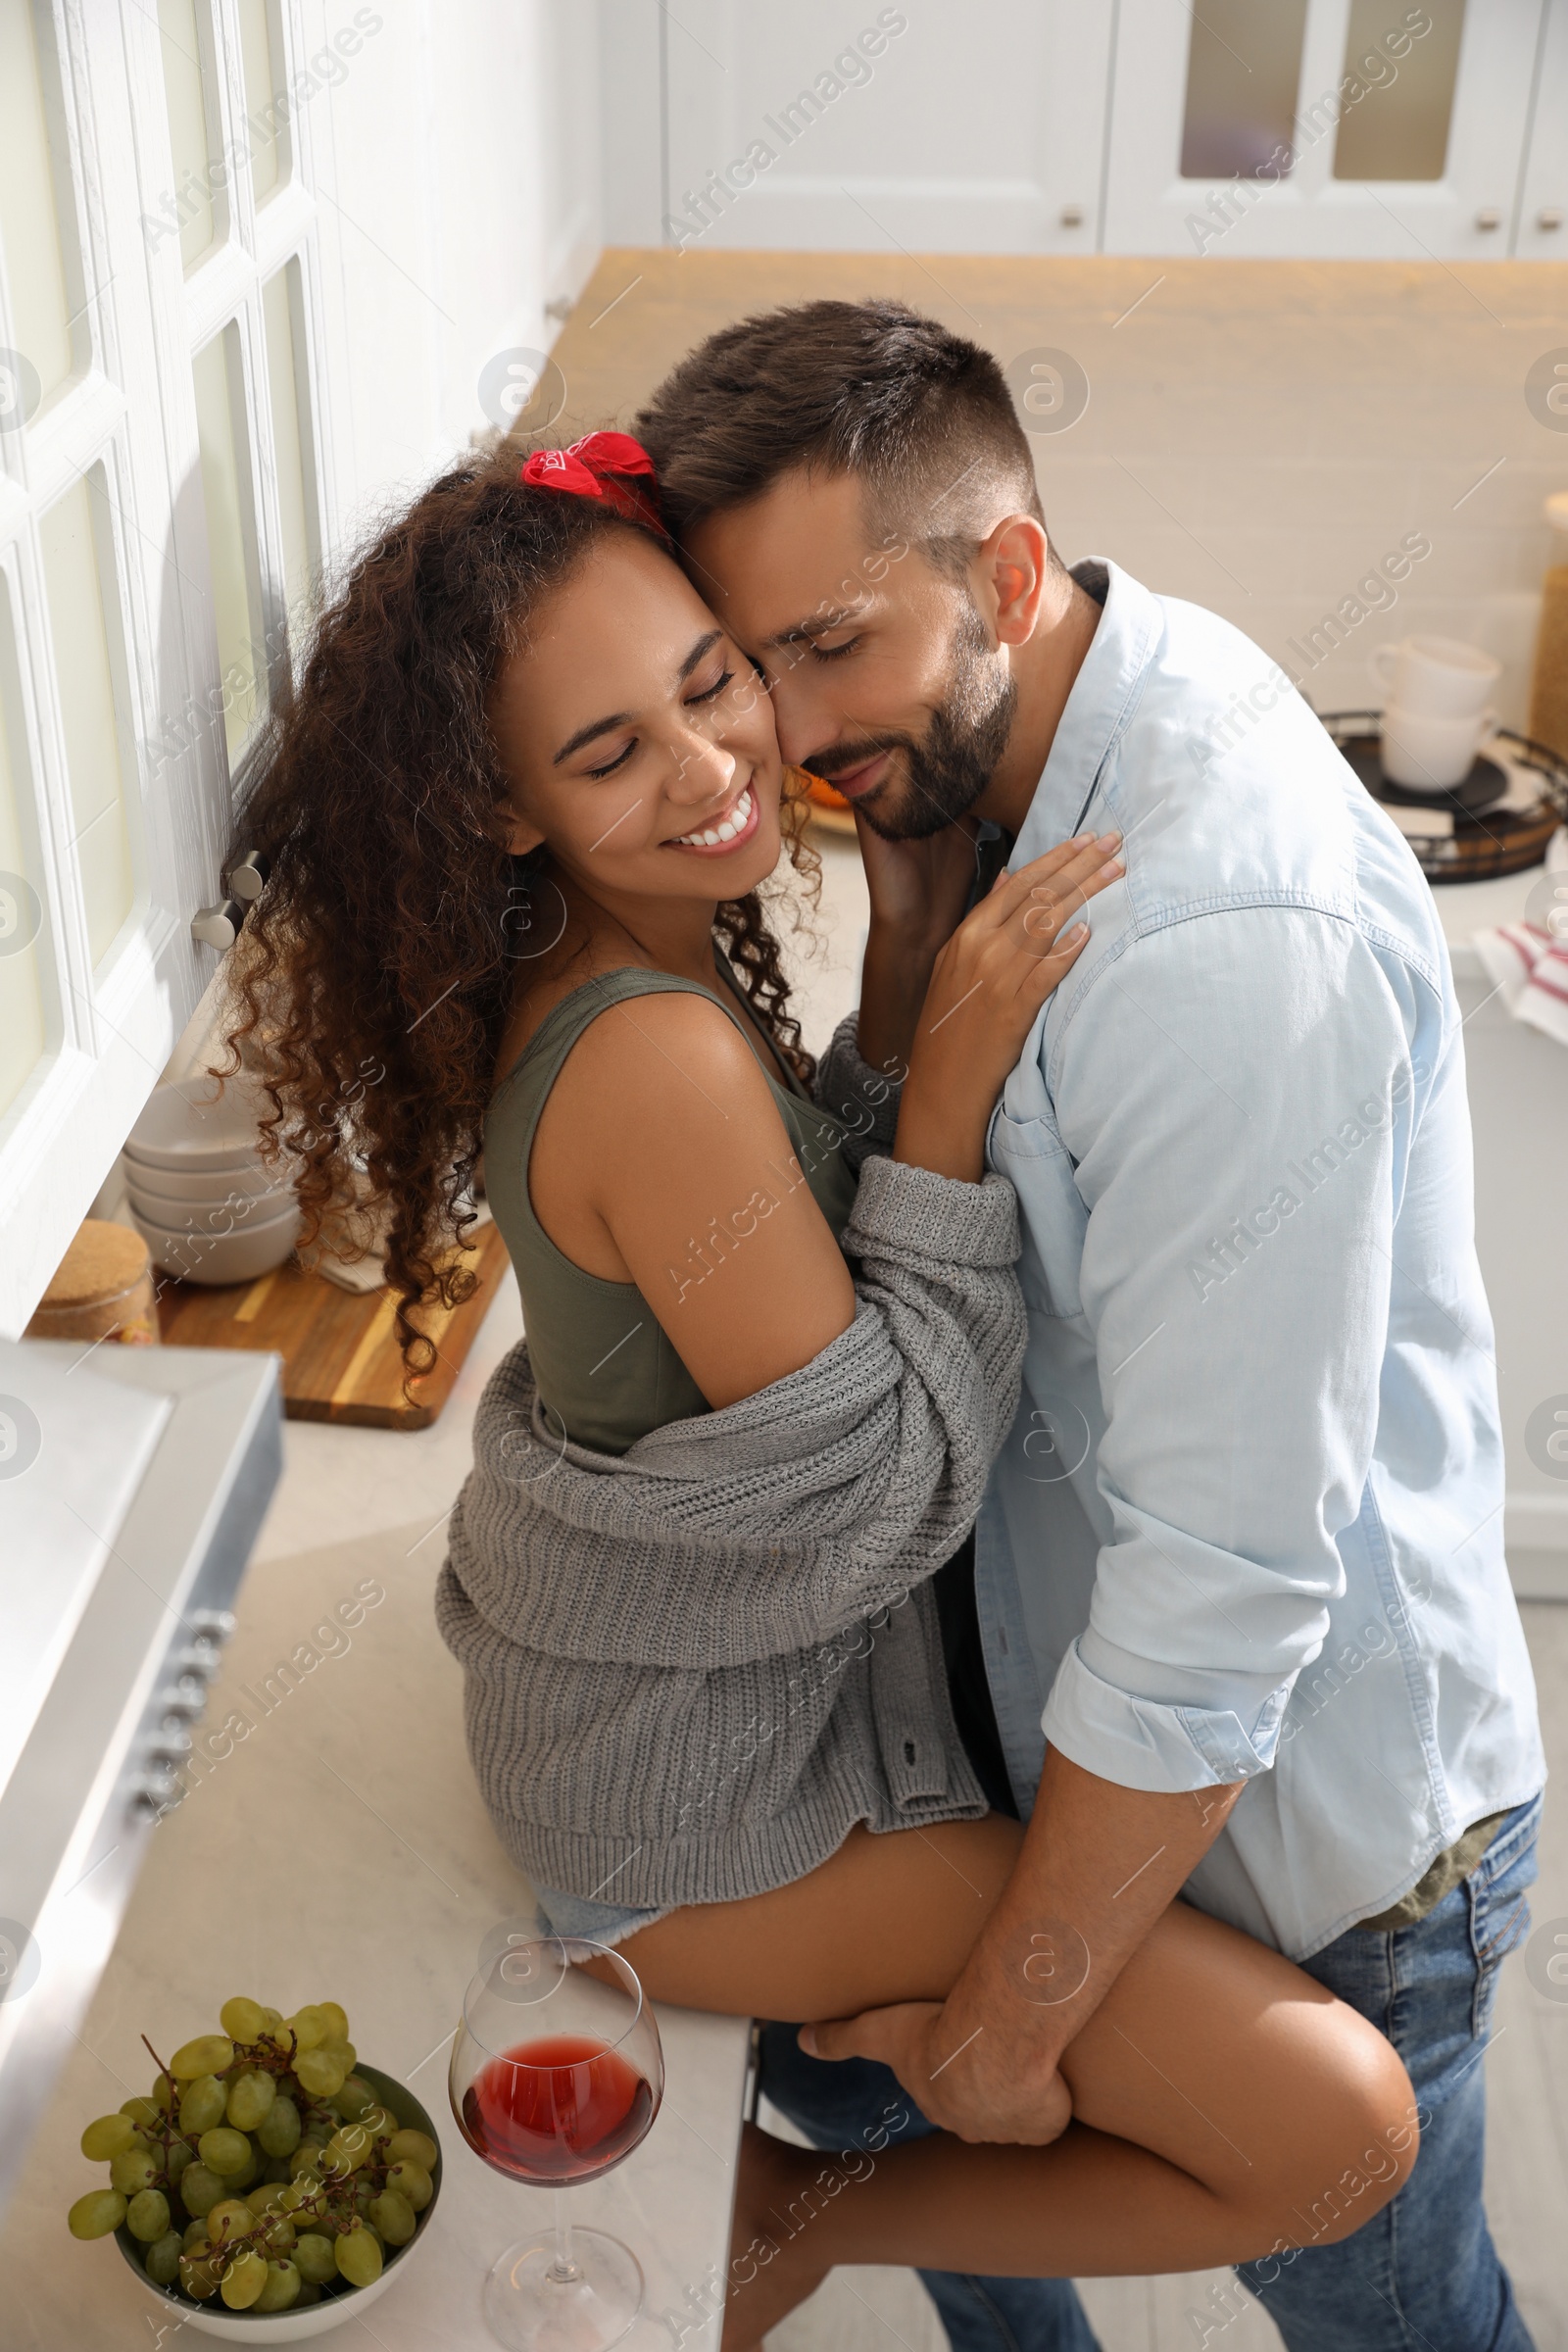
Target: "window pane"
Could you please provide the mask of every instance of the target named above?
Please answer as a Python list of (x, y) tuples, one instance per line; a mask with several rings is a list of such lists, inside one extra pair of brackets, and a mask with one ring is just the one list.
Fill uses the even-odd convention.
[(285, 573), (284, 586), (292, 635), (300, 626), (307, 612), (317, 561), (315, 482), (304, 381), (297, 365), (305, 343), (294, 331), (301, 296), (299, 263), (291, 262), (270, 279), (263, 292), (270, 411), (277, 476)]
[(1273, 159), (1283, 173), (1289, 168), (1286, 157), (1275, 152), (1293, 146), (1307, 0), (1200, 0), (1201, 14), (1193, 9), (1180, 172), (1184, 177), (1220, 178), (1256, 175)]
[(96, 468), (77, 483), (42, 517), (40, 539), (80, 881), (93, 962), (100, 961), (132, 909), (133, 884), (110, 628), (118, 629), (118, 607), (111, 608), (106, 591), (114, 588), (113, 557), (99, 545), (98, 529), (107, 527), (107, 484)]
[(278, 101), (285, 95), (273, 60), (270, 22), (270, 0), (239, 0), (238, 12), (247, 115), (244, 136), (252, 154), (250, 166), (254, 200), (259, 206), (277, 184), (280, 174)]
[[(35, 872), (21, 822), (15, 768), (21, 755), (20, 743), (14, 753), (12, 730), (19, 715), (7, 698), (9, 661), (0, 664), (0, 1116), (9, 1108), (46, 1048), (46, 1029), (35, 941), (40, 912)], [(9, 629), (9, 615), (0, 597), (0, 629)], [(0, 655), (10, 655), (9, 642), (0, 647)]]
[(1424, 0), (1431, 30), (1414, 38), (1402, 60), (1389, 56), (1389, 0), (1352, 0), (1343, 74), (1352, 79), (1336, 138), (1334, 176), (1340, 179), (1432, 181), (1444, 176), (1466, 0)]
[(179, 220), (181, 256), (187, 272), (212, 246), (218, 232), (210, 160), (217, 152), (217, 144), (210, 134), (201, 63), (195, 0), (159, 0), (158, 16), (175, 186), (168, 195)]
[(41, 391), (20, 386), (12, 396), (0, 383), (0, 428), (5, 424), (12, 398), (21, 398), (24, 408), (54, 390), (72, 371), (71, 307), (49, 151), (44, 100), (30, 6), (24, 0), (10, 0), (0, 7), (0, 233), (3, 237), (12, 327), (18, 351), (36, 373)]
[(211, 578), (229, 761), (232, 766), (265, 709), (267, 678), (260, 620), (261, 599), (251, 489), (250, 452), (245, 431), (237, 332), (231, 325), (201, 352), (193, 367)]

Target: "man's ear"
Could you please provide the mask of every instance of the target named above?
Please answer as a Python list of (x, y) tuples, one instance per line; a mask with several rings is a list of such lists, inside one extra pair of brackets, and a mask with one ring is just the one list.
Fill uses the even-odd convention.
[(1028, 641), (1039, 623), (1048, 574), (1049, 553), (1047, 534), (1039, 520), (1029, 514), (1015, 514), (1003, 518), (980, 545), (973, 564), (984, 611), (1000, 643), (1019, 645)]

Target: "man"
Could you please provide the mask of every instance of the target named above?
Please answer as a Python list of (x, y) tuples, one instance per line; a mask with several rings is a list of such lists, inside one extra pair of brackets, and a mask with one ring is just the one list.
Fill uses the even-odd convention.
[[(1420, 2100), (1421, 2154), (1405, 2190), (1365, 2230), (1335, 2245), (1286, 2247), (1244, 2271), (1295, 2352), (1517, 2352), (1530, 2344), (1482, 2215), (1483, 2051), (1497, 1962), (1523, 1936), (1544, 1768), (1528, 1659), (1502, 1558), (1502, 1455), (1489, 1317), (1475, 1257), (1461, 1030), (1440, 922), (1414, 861), (1278, 667), (1230, 625), (1096, 562), (1066, 572), (1047, 539), (1026, 442), (990, 356), (898, 304), (820, 302), (752, 319), (714, 336), (679, 366), (638, 421), (696, 577), (771, 690), (784, 758), (835, 782), (856, 808), (870, 880), (878, 1028), (859, 1043), (877, 1064), (907, 1049), (931, 960), (974, 880), (974, 830), (1019, 863), (1072, 833), (1120, 831), (1127, 876), (1089, 906), (1092, 940), (1005, 1086), (989, 1152), (1019, 1193), (1031, 1331), (1022, 1406), (976, 1533), (975, 1604), (999, 1752), (1028, 1833), (1013, 1879), (947, 2003), (877, 2012), (805, 2036), (819, 2060), (886, 2061), (930, 2124), (978, 2139), (1027, 2138), (1059, 2056), (1165, 1905), (1178, 1894), (1285, 1950), (1395, 2039)], [(1013, 2336), (1066, 2345), (1093, 2341), (1069, 2288), (1007, 2281)], [(935, 2286), (952, 2328), (977, 2342), (953, 2281)], [(811, 2129), (808, 2088), (774, 2089)]]

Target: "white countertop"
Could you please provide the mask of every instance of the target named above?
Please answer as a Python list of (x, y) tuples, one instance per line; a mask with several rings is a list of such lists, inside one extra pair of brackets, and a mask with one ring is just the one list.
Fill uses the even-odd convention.
[[(237, 1604), (238, 1626), (202, 1730), (212, 1735), (239, 1708), (255, 1723), (157, 1831), (108, 1968), (0, 2231), (8, 2352), (118, 2352), (154, 2339), (158, 2317), (111, 2241), (79, 2245), (65, 2233), (66, 2207), (104, 2175), (78, 2154), (82, 2126), (151, 2085), (143, 2031), (162, 2051), (215, 2023), (218, 2004), (236, 1991), (287, 2008), (319, 1997), (343, 2002), (362, 2055), (416, 2090), (441, 2130), (447, 2180), (426, 2244), (363, 2324), (351, 2317), (319, 2341), (400, 2352), (476, 2352), (492, 2344), (478, 2306), (485, 2271), (509, 2242), (549, 2223), (549, 2197), (509, 2183), (470, 2155), (450, 2119), (445, 2084), (446, 2046), (486, 1931), (531, 1920), (531, 1894), (493, 1836), (463, 1748), (460, 1672), (434, 1633), (430, 1592), (444, 1552), (439, 1519), (466, 1469), (473, 1404), (490, 1367), (519, 1330), (515, 1288), (507, 1280), (440, 1423), (416, 1435), (288, 1423), (285, 1477)], [(627, 2352), (669, 2351), (665, 2311), (683, 2321), (727, 2252), (731, 2169), (744, 2082), (748, 2032), (742, 2022), (666, 2009), (659, 2014), (668, 2074), (664, 2105), (645, 2145), (606, 2180), (570, 2192), (578, 2218), (613, 2230), (639, 2254), (650, 2291)], [(377, 1592), (357, 1630), (313, 1642), (315, 1630), (363, 1584)], [(695, 2352), (716, 2341), (716, 2326), (686, 2338)], [(294, 1657), (295, 1680), (274, 1670)]]

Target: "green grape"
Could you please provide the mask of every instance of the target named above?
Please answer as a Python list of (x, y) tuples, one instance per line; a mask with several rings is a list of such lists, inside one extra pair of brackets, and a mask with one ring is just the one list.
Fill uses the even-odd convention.
[(227, 2184), (199, 2160), (190, 2164), (181, 2176), (178, 2192), (188, 2213), (203, 2222), (215, 2204), (229, 2193)]
[(287, 2159), (292, 2179), (319, 2180), (319, 2161), (322, 2151), (318, 2144), (311, 2141), (302, 2141)]
[(220, 2279), (217, 2260), (206, 2250), (199, 2253), (192, 2251), (182, 2253), (179, 2267), (181, 2287), (196, 2301), (210, 2301), (219, 2291)]
[(297, 2238), (292, 2258), (302, 2278), (307, 2283), (319, 2286), (337, 2276), (333, 2240), (315, 2231), (308, 2231)]
[(377, 2102), (372, 2102), (371, 2106), (363, 2112), (357, 2120), (376, 2138), (391, 2137), (399, 2129), (397, 2119), (389, 2109)]
[(351, 2123), (343, 2126), (333, 2134), (327, 2145), (328, 2157), (346, 2161), (351, 2168), (358, 2169), (368, 2163), (373, 2156), (374, 2142), (370, 2133), (361, 2125)]
[(220, 2020), (224, 2032), (235, 2041), (249, 2044), (257, 2042), (266, 2027), (268, 2014), (263, 2005), (242, 1996), (237, 1996), (223, 2003), (220, 2011)]
[(92, 2190), (74, 2202), (68, 2214), (68, 2226), (73, 2235), (80, 2239), (89, 2240), (109, 2234), (124, 2222), (127, 2208), (125, 2196), (115, 2188)]
[(414, 2208), (401, 2192), (387, 2188), (372, 2200), (368, 2217), (384, 2240), (395, 2247), (408, 2242), (416, 2233), (417, 2222)]
[(160, 2287), (172, 2287), (178, 2279), (181, 2249), (180, 2233), (172, 2230), (155, 2241), (148, 2249), (144, 2264), (147, 2276)]
[(247, 2069), (231, 2077), (228, 2084), (226, 2110), (228, 2122), (243, 2132), (257, 2132), (274, 2101), (276, 2089), (274, 2077), (263, 2071)]
[(267, 2266), (267, 2282), (252, 2308), (261, 2313), (279, 2311), (292, 2307), (298, 2300), (302, 2286), (301, 2275), (291, 2259), (270, 2259)]
[(244, 2133), (227, 2127), (219, 2127), (203, 2132), (198, 2142), (199, 2157), (209, 2171), (226, 2181), (242, 2171), (253, 2154)]
[(293, 2224), (287, 2216), (275, 2215), (266, 2218), (258, 2242), (270, 2257), (283, 2258), (291, 2255), (297, 2233)]
[(213, 2075), (209, 2074), (195, 2079), (187, 2084), (180, 2098), (178, 2113), (179, 2128), (184, 2132), (198, 2136), (220, 2125), (224, 2119), (227, 2100), (226, 2086)]
[(353, 2205), (362, 2218), (368, 2219), (377, 2191), (374, 2181), (367, 2175), (361, 2174), (355, 2179)]
[(164, 2119), (164, 2113), (153, 2099), (133, 2097), (122, 2103), (119, 2113), (129, 2119), (136, 2129), (156, 2134), (159, 2131)]
[(353, 2044), (346, 2040), (329, 2039), (320, 2046), (321, 2053), (331, 2058), (342, 2067), (345, 2081), (353, 2074), (358, 2054)]
[(351, 2073), (336, 2095), (336, 2104), (346, 2119), (356, 2121), (363, 2120), (367, 2110), (375, 2107), (378, 2103), (371, 2087), (364, 2079)]
[(422, 2211), (433, 2195), (433, 2185), (428, 2172), (421, 2166), (409, 2159), (403, 2159), (392, 2165), (387, 2172), (385, 2185), (405, 2196), (416, 2212)]
[(182, 2251), (189, 2252), (199, 2246), (205, 2248), (209, 2241), (206, 2219), (194, 2219), (187, 2224), (182, 2236)]
[(317, 2014), (322, 2019), (328, 2040), (339, 2042), (347, 2042), (349, 2038), (349, 2027), (346, 2011), (336, 2002), (322, 2002), (315, 2005)]
[(170, 2070), (178, 2081), (188, 2082), (204, 2076), (223, 2074), (234, 2061), (233, 2043), (226, 2034), (207, 2034), (193, 2038), (175, 2051), (170, 2063)]
[(244, 2200), (251, 2211), (256, 2215), (280, 2209), (283, 2191), (281, 2184), (263, 2181), (249, 2190)]
[(255, 2217), (247, 2203), (242, 2198), (224, 2197), (215, 2204), (206, 2216), (206, 2226), (210, 2243), (215, 2247), (247, 2235), (254, 2225)]
[(302, 2086), (313, 2095), (321, 2098), (332, 2097), (341, 2089), (350, 2070), (336, 2056), (321, 2048), (314, 2047), (300, 2051), (295, 2063), (295, 2073)]
[(170, 2207), (168, 2199), (161, 2190), (149, 2187), (141, 2190), (128, 2200), (126, 2215), (126, 2225), (132, 2236), (145, 2245), (161, 2239), (168, 2233), (170, 2226)]
[(126, 2197), (152, 2185), (159, 2177), (160, 2169), (156, 2160), (144, 2145), (139, 2142), (119, 2152), (110, 2162), (110, 2176), (112, 2186)]
[(194, 2160), (194, 2151), (182, 2141), (176, 2141), (169, 2148), (165, 2162), (170, 2182), (178, 2187), (185, 2172)]
[(428, 2174), (433, 2175), (439, 2156), (438, 2144), (430, 2135), (412, 2129), (401, 2129), (393, 2133), (386, 2146), (385, 2159), (389, 2164), (407, 2160), (416, 2163)]
[(174, 2112), (177, 2095), (176, 2088), (166, 2074), (161, 2073), (155, 2080), (151, 2095), (151, 2102), (163, 2117), (172, 2117)]
[(319, 2284), (307, 2281), (302, 2285), (294, 2307), (298, 2309), (317, 2304), (323, 2300), (323, 2290)]
[(287, 2158), (299, 2143), (302, 2130), (300, 2113), (296, 2103), (286, 2095), (275, 2092), (255, 2130), (262, 2148), (270, 2158)]
[(265, 2023), (265, 2030), (270, 2036), (282, 2024), (282, 2012), (269, 2004), (261, 2004)]
[(365, 2287), (371, 2284), (380, 2277), (383, 2265), (380, 2243), (368, 2229), (359, 2228), (348, 2231), (338, 2237), (335, 2247), (335, 2262), (338, 2273), (354, 2286)]
[(268, 2267), (265, 2257), (248, 2247), (235, 2255), (222, 2278), (220, 2289), (222, 2301), (230, 2309), (248, 2309), (256, 2303), (265, 2288), (268, 2278)]
[(121, 2153), (141, 2144), (135, 2124), (122, 2112), (98, 2118), (89, 2124), (81, 2133), (80, 2142), (81, 2154), (92, 2162), (108, 2162)]
[(302, 2052), (317, 2048), (328, 2038), (328, 2029), (318, 2010), (311, 2006), (304, 2006), (283, 2022), (293, 2035), (297, 2049)]
[(287, 2158), (269, 2158), (262, 2169), (262, 2181), (269, 2183), (285, 2183), (292, 2178)]
[(247, 2138), (245, 2159), (239, 2170), (229, 2177), (229, 2186), (237, 2193), (242, 2192), (258, 2180), (262, 2170), (262, 2160), (253, 2142)]

